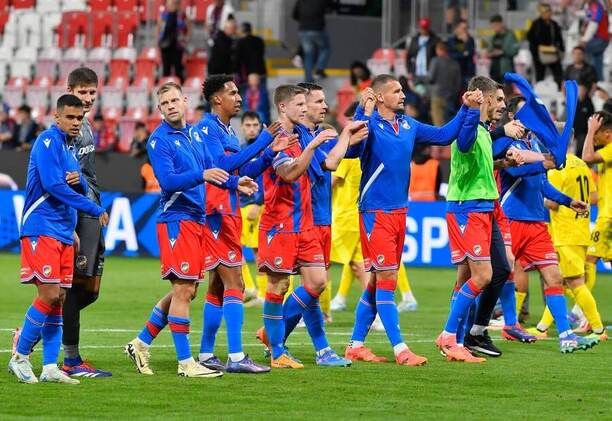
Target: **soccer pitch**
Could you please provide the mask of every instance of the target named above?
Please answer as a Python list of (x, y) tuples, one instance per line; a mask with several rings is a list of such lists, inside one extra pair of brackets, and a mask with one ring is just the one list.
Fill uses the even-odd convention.
[[(108, 258), (99, 300), (82, 313), (81, 353), (95, 365), (113, 372), (113, 377), (106, 379), (83, 379), (80, 385), (20, 384), (4, 370), (0, 377), (0, 419), (36, 418), (59, 419), (303, 419), (409, 419), (513, 419), (610, 419), (612, 400), (610, 389), (612, 344), (603, 342), (590, 351), (561, 355), (556, 340), (544, 340), (534, 344), (521, 344), (502, 341), (498, 332), (490, 332), (505, 353), (501, 358), (491, 359), (483, 364), (447, 363), (432, 344), (446, 318), (454, 274), (452, 270), (407, 268), (412, 286), (419, 303), (418, 313), (401, 313), (400, 323), (407, 342), (414, 351), (430, 359), (425, 367), (401, 367), (394, 364), (353, 363), (353, 367), (344, 369), (320, 368), (314, 365), (313, 349), (305, 329), (296, 329), (288, 343), (292, 353), (306, 364), (305, 370), (275, 370), (266, 375), (226, 375), (219, 379), (190, 379), (177, 377), (175, 355), (169, 331), (162, 332), (151, 349), (154, 376), (140, 376), (123, 352), (123, 346), (138, 333), (157, 299), (169, 290), (167, 283), (159, 280), (159, 261), (151, 259)], [(12, 329), (21, 324), (25, 310), (34, 297), (34, 287), (19, 285), (19, 256), (0, 254), (0, 306), (2, 313), (0, 324), (0, 365), (9, 363)], [(262, 324), (260, 308), (246, 308), (243, 340), (246, 351), (259, 362), (264, 362), (262, 349), (255, 339), (255, 331)], [(353, 315), (352, 311), (333, 313), (333, 323), (326, 328), (331, 344), (340, 354), (350, 337)], [(612, 275), (600, 275), (594, 290), (603, 319), (608, 325), (612, 316)], [(201, 313), (205, 284), (192, 306), (191, 342), (193, 354), (197, 356), (202, 326)], [(393, 360), (392, 351), (384, 333), (371, 332), (366, 343), (376, 352)], [(532, 276), (530, 306), (532, 325), (543, 311), (539, 280)], [(215, 353), (223, 360), (227, 359), (225, 332), (222, 326)], [(35, 373), (40, 374), (41, 353), (39, 344), (32, 358)], [(337, 265), (332, 270), (335, 291), (340, 272)], [(354, 284), (349, 302), (354, 305), (359, 290)]]

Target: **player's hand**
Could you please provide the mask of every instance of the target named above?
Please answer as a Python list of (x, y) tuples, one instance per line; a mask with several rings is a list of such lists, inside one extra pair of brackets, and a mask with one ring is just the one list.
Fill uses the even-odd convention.
[(586, 214), (588, 210), (588, 206), (586, 202), (581, 201), (577, 200), (572, 200), (571, 205), (570, 203), (570, 208), (575, 211), (578, 215), (582, 215)]
[(464, 93), (462, 98), (463, 104), (470, 108), (479, 108), (482, 103), (483, 103), (484, 99), (482, 92), (478, 89), (472, 91), (468, 91)]
[(345, 132), (350, 136), (349, 140), (349, 144), (351, 146), (360, 142), (368, 136), (369, 131), (368, 126), (366, 121), (353, 121), (347, 124), (343, 130)]
[(336, 130), (331, 129), (327, 129), (320, 132), (309, 144), (310, 147), (316, 148), (323, 144), (324, 143), (333, 139), (337, 137), (338, 133), (337, 134)]
[(602, 122), (602, 118), (599, 114), (595, 114), (590, 117), (589, 117), (587, 125), (588, 127), (588, 132), (593, 134), (593, 135), (601, 128)]
[(556, 167), (556, 163), (554, 157), (550, 154), (544, 154), (545, 160), (542, 162), (544, 167), (547, 169), (555, 169)]
[(246, 196), (250, 196), (252, 195), (258, 191), (258, 186), (256, 182), (249, 177), (245, 176), (244, 176), (239, 179), (238, 184), (237, 190), (242, 193), (248, 195)]
[(375, 94), (372, 88), (368, 87), (362, 91), (359, 104), (362, 108), (366, 108), (367, 101), (371, 101), (375, 102)]
[(512, 167), (517, 166), (523, 165), (525, 162), (525, 158), (521, 151), (515, 148), (511, 148), (507, 150), (505, 157), (508, 162), (508, 165)]
[(99, 216), (99, 222), (101, 226), (107, 226), (109, 221), (109, 216), (107, 212), (104, 212), (103, 214)]
[(275, 152), (279, 152), (283, 150), (288, 148), (298, 142), (299, 138), (298, 134), (287, 135), (283, 133), (277, 133), (273, 141), (270, 145), (270, 148)]
[(66, 172), (66, 178), (65, 178), (68, 185), (74, 186), (79, 184), (80, 182), (80, 174), (77, 170), (72, 172)]
[(505, 135), (510, 138), (519, 139), (523, 137), (525, 133), (525, 128), (519, 120), (513, 120), (503, 126)]
[(78, 235), (75, 230), (75, 232), (73, 232), (73, 247), (75, 254), (78, 254), (80, 250), (80, 239)]
[(256, 205), (252, 205), (246, 215), (246, 219), (249, 221), (256, 221), (259, 215), (260, 211), (260, 206)]
[(229, 174), (225, 170), (218, 168), (210, 168), (212, 169), (205, 170), (203, 176), (205, 181), (211, 183), (218, 184), (222, 184), (226, 182), (229, 178)]
[(276, 121), (269, 126), (264, 129), (267, 131), (268, 131), (268, 133), (274, 137), (276, 136), (281, 129), (282, 127), (280, 122), (278, 121)]

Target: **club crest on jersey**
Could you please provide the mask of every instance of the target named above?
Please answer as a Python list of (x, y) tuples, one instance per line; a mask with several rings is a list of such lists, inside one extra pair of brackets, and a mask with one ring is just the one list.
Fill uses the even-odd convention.
[(480, 256), (482, 249), (480, 245), (475, 245), (473, 248), (474, 253), (476, 256)]
[(52, 267), (49, 265), (44, 265), (42, 269), (43, 270), (43, 274), (45, 277), (49, 277), (51, 275), (52, 271)]
[(169, 242), (171, 246), (171, 248), (173, 248), (177, 240), (176, 238), (171, 238), (170, 237)]
[(228, 253), (228, 257), (231, 262), (232, 260), (232, 262), (236, 260), (236, 257), (237, 255), (235, 251), (229, 251)]
[(401, 124), (402, 128), (406, 130), (410, 129), (410, 126), (406, 120), (403, 120)]
[(201, 131), (206, 135), (208, 136), (208, 126), (203, 126), (205, 127), (202, 127)]
[(150, 141), (151, 148), (154, 149), (155, 149), (155, 147), (157, 140), (154, 139)]
[(381, 254), (377, 256), (377, 260), (378, 264), (382, 265), (384, 263), (385, 259), (384, 255)]
[(181, 265), (181, 270), (183, 273), (187, 273), (189, 270), (189, 263), (187, 262), (182, 262)]
[(274, 260), (274, 264), (277, 268), (278, 267), (282, 264), (283, 261), (282, 257), (278, 256), (277, 257), (276, 256)]
[(196, 141), (201, 143), (202, 142), (200, 137), (199, 134), (200, 133), (194, 132), (194, 137)]
[(181, 145), (179, 140), (175, 140), (174, 143), (176, 146), (180, 147)]
[(50, 138), (47, 138), (43, 140), (43, 142), (47, 148), (49, 147), (51, 140)]

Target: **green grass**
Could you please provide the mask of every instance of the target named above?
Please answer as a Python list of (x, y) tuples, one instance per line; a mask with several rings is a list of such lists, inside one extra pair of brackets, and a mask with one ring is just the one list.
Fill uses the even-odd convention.
[[(402, 330), (413, 351), (430, 358), (427, 366), (414, 368), (385, 364), (356, 363), (350, 369), (323, 369), (315, 366), (312, 348), (304, 329), (296, 329), (289, 342), (292, 352), (307, 364), (304, 370), (277, 370), (261, 376), (227, 375), (220, 379), (187, 379), (176, 376), (176, 363), (170, 335), (165, 330), (152, 347), (152, 366), (157, 375), (149, 377), (138, 375), (122, 350), (123, 345), (137, 334), (157, 299), (168, 290), (168, 284), (159, 280), (159, 263), (155, 260), (111, 258), (107, 260), (100, 299), (82, 314), (82, 354), (100, 367), (114, 372), (111, 379), (84, 379), (79, 386), (43, 384), (21, 385), (5, 371), (0, 376), (0, 419), (37, 418), (61, 419), (72, 418), (133, 419), (203, 418), (226, 419), (320, 419), (382, 418), (443, 419), (472, 418), (611, 419), (610, 364), (612, 360), (612, 345), (604, 342), (591, 351), (565, 355), (559, 354), (557, 341), (549, 340), (528, 345), (498, 341), (504, 352), (503, 357), (478, 365), (445, 362), (436, 351), (433, 341), (445, 321), (453, 274), (452, 270), (407, 268), (419, 304), (419, 312), (401, 315)], [(34, 294), (34, 288), (18, 284), (19, 258), (13, 255), (0, 255), (0, 362), (5, 365), (10, 357), (11, 329), (21, 324), (24, 313)], [(335, 313), (333, 322), (328, 328), (330, 343), (341, 352), (349, 338), (353, 320), (352, 311)], [(244, 337), (246, 351), (263, 363), (261, 348), (254, 339), (254, 332), (261, 324), (261, 309), (246, 309)], [(603, 317), (612, 315), (612, 275), (600, 275), (595, 292)], [(192, 345), (195, 356), (200, 341), (202, 294), (201, 290), (192, 308)], [(392, 358), (392, 351), (383, 333), (371, 333), (367, 342), (376, 352)], [(532, 323), (540, 315), (542, 305), (538, 282), (533, 278), (531, 303)], [(217, 353), (223, 360), (226, 355), (226, 342), (223, 330), (218, 339)], [(40, 347), (32, 356), (35, 372), (40, 372)], [(358, 288), (354, 286), (350, 302), (355, 303)], [(333, 279), (338, 279), (339, 267), (333, 267)]]

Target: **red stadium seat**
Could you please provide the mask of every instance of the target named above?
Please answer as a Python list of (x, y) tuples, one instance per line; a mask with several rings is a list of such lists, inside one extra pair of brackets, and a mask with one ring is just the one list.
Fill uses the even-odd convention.
[(133, 46), (135, 35), (139, 26), (138, 16), (136, 12), (130, 11), (124, 11), (115, 14), (117, 19), (116, 21), (114, 43), (115, 48), (122, 47)]
[(154, 47), (151, 47), (147, 48), (143, 48), (140, 53), (138, 57), (140, 58), (144, 58), (155, 61), (157, 64), (161, 63), (161, 54), (158, 48)]
[(50, 88), (50, 100), (51, 110), (55, 110), (57, 101), (59, 97), (66, 93), (67, 87), (67, 82), (65, 78), (63, 78), (56, 82), (57, 83)]
[(158, 86), (160, 86), (166, 83), (168, 83), (172, 82), (178, 84), (180, 84), (181, 83), (179, 78), (174, 76), (170, 76), (168, 77), (164, 77), (159, 80)]
[(202, 92), (203, 78), (199, 77), (194, 77), (186, 80), (183, 86), (183, 93), (188, 99), (189, 108), (195, 108), (201, 101)]
[(111, 0), (89, 0), (89, 6), (92, 11), (110, 11), (111, 7)]
[(4, 33), (4, 29), (9, 19), (10, 15), (9, 13), (2, 11), (4, 12), (0, 12), (0, 34), (2, 34)]
[(159, 111), (155, 109), (149, 116), (147, 120), (147, 130), (151, 133), (161, 124), (162, 118), (162, 117)]
[(124, 78), (122, 79), (128, 80), (129, 78), (130, 64), (129, 60), (123, 59), (110, 59), (110, 72), (109, 79)]
[(164, 6), (165, 0), (141, 0), (141, 21), (145, 22), (148, 21), (157, 21), (160, 16)]
[(155, 61), (147, 58), (140, 57), (136, 59), (135, 68), (135, 74), (134, 79), (137, 80), (142, 78), (146, 78), (155, 80), (156, 72), (158, 65)]
[(50, 78), (43, 77), (35, 80), (32, 84), (27, 87), (26, 92), (26, 103), (32, 107), (37, 109), (42, 110), (41, 116), (45, 116), (48, 106), (49, 96), (52, 82)]
[(109, 83), (101, 89), (101, 99), (102, 105), (104, 109), (117, 108), (123, 108), (125, 87), (123, 85), (113, 84), (115, 85)]
[(3, 92), (3, 101), (7, 103), (12, 109), (18, 108), (20, 106), (24, 104), (24, 97), (25, 89), (30, 80), (26, 78), (19, 77), (21, 78), (13, 78), (9, 80), (8, 84), (4, 87)]
[(36, 3), (36, 0), (13, 0), (12, 3), (14, 9), (27, 9), (34, 8)]
[(68, 48), (76, 46), (79, 40), (82, 45), (87, 45), (87, 35), (89, 31), (88, 16), (88, 12), (78, 11), (63, 12), (61, 24), (56, 28), (59, 39), (59, 48)]
[(90, 18), (92, 22), (91, 29), (91, 33), (89, 39), (89, 48), (104, 47), (111, 47), (108, 37), (113, 35), (113, 12), (107, 11), (95, 11), (90, 14)]
[(9, 8), (9, 1), (7, 0), (0, 0), (0, 11), (4, 12), (8, 12)]
[(138, 0), (114, 0), (114, 4), (118, 12), (119, 11), (138, 11), (139, 7), (139, 3)]
[(152, 90), (155, 82), (153, 78), (148, 76), (139, 76), (134, 79), (134, 81), (131, 86), (135, 86), (145, 88), (149, 94)]
[(207, 56), (206, 51), (202, 50), (198, 50), (185, 59), (186, 75), (187, 78), (206, 78)]
[(129, 84), (129, 79), (121, 76), (115, 76), (117, 77), (113, 77), (109, 78), (108, 86), (119, 88), (123, 91), (127, 90), (126, 89)]
[(146, 121), (147, 117), (147, 113), (146, 108), (142, 107), (140, 108), (134, 108), (128, 109), (126, 115), (119, 120), (119, 130), (120, 136), (117, 145), (117, 151), (122, 152), (129, 152), (132, 140), (134, 136), (135, 128), (138, 122)]
[(206, 14), (208, 6), (213, 3), (214, 0), (194, 0), (192, 18), (196, 22), (201, 23), (205, 23), (206, 18)]
[(140, 108), (146, 108), (149, 103), (149, 96), (150, 90), (148, 85), (145, 80), (144, 83), (131, 85), (127, 89), (127, 109)]

